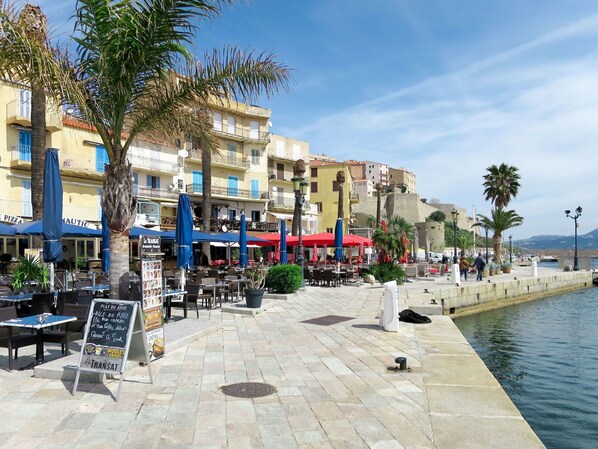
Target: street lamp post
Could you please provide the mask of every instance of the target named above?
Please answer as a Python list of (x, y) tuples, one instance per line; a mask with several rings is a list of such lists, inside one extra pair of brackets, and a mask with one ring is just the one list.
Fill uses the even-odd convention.
[(486, 265), (488, 265), (489, 256), (488, 255), (488, 234), (489, 228), (487, 224), (484, 225), (485, 233), (485, 257)]
[(579, 265), (577, 245), (577, 230), (578, 226), (577, 219), (581, 216), (582, 210), (581, 206), (578, 206), (575, 210), (575, 215), (571, 215), (571, 210), (565, 210), (566, 216), (573, 219), (575, 224), (574, 245), (574, 260), (573, 271), (579, 271)]
[(509, 235), (509, 263), (512, 264), (512, 235)]
[(305, 201), (305, 196), (307, 192), (307, 188), (308, 184), (307, 180), (303, 177), (295, 175), (292, 179), (295, 196), (295, 203), (299, 210), (298, 231), (298, 250), (297, 261), (299, 262), (301, 269), (301, 285), (303, 289), (305, 287), (304, 276), (304, 255), (302, 233), (303, 235), (302, 220), (302, 208)]
[(379, 182), (375, 184), (375, 188), (377, 193), (377, 203), (376, 222), (376, 228), (377, 230), (380, 226), (381, 216), (381, 192), (383, 185)]
[(457, 225), (458, 221), (459, 213), (456, 209), (453, 209), (451, 213), (453, 219), (454, 231), (454, 252), (453, 263), (456, 264), (458, 263), (457, 248)]

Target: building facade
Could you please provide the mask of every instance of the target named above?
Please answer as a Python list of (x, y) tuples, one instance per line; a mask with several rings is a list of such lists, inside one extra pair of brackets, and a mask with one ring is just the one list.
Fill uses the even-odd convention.
[(403, 193), (416, 193), (416, 177), (415, 173), (403, 168), (395, 168), (389, 167), (389, 185), (394, 186), (395, 188)]

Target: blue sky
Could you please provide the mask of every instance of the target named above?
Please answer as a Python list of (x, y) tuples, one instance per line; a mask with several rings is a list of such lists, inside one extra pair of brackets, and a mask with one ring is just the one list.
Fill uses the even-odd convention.
[[(578, 232), (585, 233), (598, 227), (598, 173), (596, 169), (598, 138), (598, 2), (587, 0), (497, 0), (491, 1), (439, 0), (375, 0), (368, 2), (353, 0), (309, 0), (301, 1), (255, 0), (239, 2), (224, 9), (221, 18), (202, 24), (195, 49), (198, 56), (208, 49), (229, 45), (275, 53), (278, 59), (293, 69), (294, 80), (291, 91), (258, 103), (272, 109), (273, 132), (310, 142), (312, 152), (325, 153), (341, 159), (369, 159), (412, 170), (417, 174), (417, 191), (422, 197), (465, 207), (472, 216), (474, 204), (478, 213), (489, 214), (490, 206), (483, 198), (482, 177), (487, 166), (504, 162), (520, 167), (521, 192), (510, 206), (526, 219), (523, 226), (511, 230), (515, 239), (541, 234), (573, 234), (573, 221), (565, 217), (564, 209), (584, 208)], [(39, 0), (52, 25), (68, 32), (72, 27), (62, 25), (72, 14), (75, 1)]]

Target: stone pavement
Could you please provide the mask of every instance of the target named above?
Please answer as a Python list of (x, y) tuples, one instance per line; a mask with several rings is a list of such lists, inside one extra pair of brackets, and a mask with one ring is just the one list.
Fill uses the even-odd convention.
[[(119, 382), (107, 379), (103, 384), (82, 384), (74, 397), (69, 393), (73, 382), (32, 378), (32, 370), (7, 372), (5, 350), (0, 349), (0, 400), (3, 418), (0, 422), (0, 440), (3, 448), (118, 448), (343, 449), (354, 448), (391, 449), (544, 448), (498, 384), (448, 317), (434, 316), (431, 325), (400, 324), (399, 333), (387, 333), (376, 326), (383, 288), (366, 286), (359, 287), (324, 288), (310, 287), (288, 301), (278, 301), (264, 313), (254, 316), (202, 310), (199, 319), (221, 324), (220, 330), (172, 352), (152, 364), (154, 384), (150, 385), (146, 368), (136, 367), (127, 373), (119, 403), (112, 399)], [(224, 395), (220, 387), (246, 381), (268, 383), (278, 392), (261, 398), (242, 399)], [(300, 321), (336, 314), (352, 319), (324, 326)], [(388, 371), (399, 354), (407, 357), (410, 372)], [(406, 288), (422, 290), (421, 284)]]

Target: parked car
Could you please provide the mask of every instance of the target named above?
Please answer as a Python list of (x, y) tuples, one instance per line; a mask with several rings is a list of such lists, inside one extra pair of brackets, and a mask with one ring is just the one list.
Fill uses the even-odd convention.
[(429, 252), (429, 261), (435, 263), (440, 263), (442, 259), (442, 255), (439, 254), (434, 252)]

